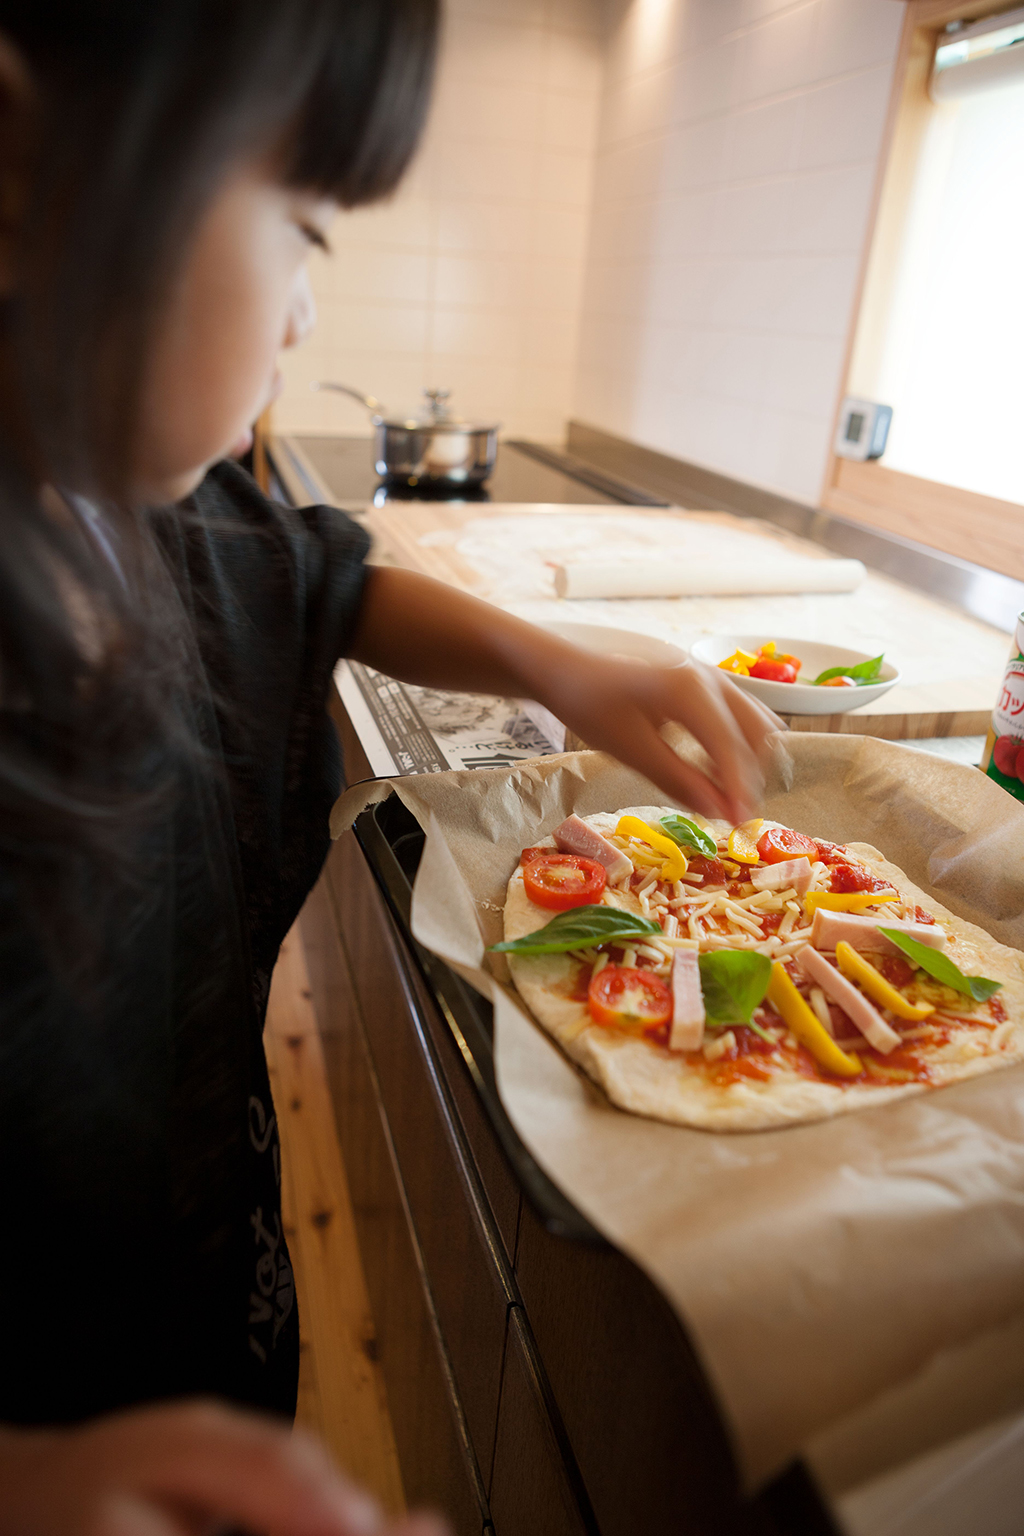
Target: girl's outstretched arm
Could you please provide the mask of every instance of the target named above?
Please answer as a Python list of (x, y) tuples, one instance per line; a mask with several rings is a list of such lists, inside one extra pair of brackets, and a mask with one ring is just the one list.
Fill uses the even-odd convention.
[[(643, 773), (669, 795), (708, 816), (740, 821), (754, 815), (764, 783), (760, 758), (768, 736), (783, 726), (777, 716), (739, 689), (721, 671), (690, 661), (678, 667), (662, 668), (596, 656), (438, 581), (407, 571), (373, 566), (369, 571), (351, 656), (395, 678), (427, 686), (531, 698), (543, 704), (585, 741)], [(682, 724), (701, 742), (714, 764), (714, 778), (683, 762), (663, 741), (659, 730), (669, 720)]]

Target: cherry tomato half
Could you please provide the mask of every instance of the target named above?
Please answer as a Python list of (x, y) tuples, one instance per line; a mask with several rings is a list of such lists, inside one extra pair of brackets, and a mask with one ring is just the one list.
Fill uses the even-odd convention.
[(757, 661), (750, 667), (749, 672), (750, 677), (786, 683), (793, 683), (797, 680), (798, 666), (793, 661), (781, 658), (769, 658), (759, 657)]
[(772, 827), (765, 832), (757, 843), (757, 851), (761, 860), (766, 863), (779, 863), (798, 858), (806, 858), (814, 862), (819, 857), (817, 844), (810, 837), (788, 828)]
[(668, 982), (650, 972), (609, 964), (593, 977), (590, 983), (588, 997), (589, 1012), (596, 1022), (609, 1027), (642, 1029), (666, 1024), (672, 1016), (673, 998)]
[(839, 675), (820, 684), (821, 687), (854, 687), (858, 686), (855, 679), (846, 675)]
[(607, 882), (607, 871), (599, 862), (585, 857), (553, 851), (530, 849), (523, 852), (523, 875), (526, 894), (533, 903), (550, 910), (560, 911), (583, 905), (598, 904)]

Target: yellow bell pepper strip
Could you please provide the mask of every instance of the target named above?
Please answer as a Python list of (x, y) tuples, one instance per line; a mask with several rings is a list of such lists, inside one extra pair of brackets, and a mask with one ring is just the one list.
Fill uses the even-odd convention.
[(844, 1052), (836, 1043), (796, 987), (780, 961), (774, 961), (766, 998), (788, 1027), (827, 1072), (837, 1076), (850, 1078), (860, 1075), (863, 1069), (860, 1059), (856, 1054)]
[(749, 669), (758, 659), (757, 655), (747, 653), (738, 648), (731, 656), (718, 663), (718, 668), (737, 675), (749, 676)]
[(893, 889), (867, 892), (837, 893), (810, 891), (803, 898), (806, 915), (811, 917), (816, 909), (820, 907), (830, 910), (857, 913), (863, 912), (869, 907), (899, 899), (899, 893)]
[(852, 981), (856, 983), (871, 1000), (900, 1018), (918, 1022), (935, 1012), (934, 1005), (927, 1003), (915, 1004), (910, 1001), (888, 982), (878, 970), (846, 941), (840, 940), (836, 947), (836, 956), (839, 970)]
[(634, 837), (646, 842), (653, 850), (667, 855), (661, 867), (661, 879), (673, 881), (681, 879), (687, 868), (687, 860), (680, 845), (666, 835), (636, 817), (625, 816), (620, 818), (616, 830), (616, 835), (624, 837)]
[(756, 835), (764, 823), (761, 817), (732, 828), (728, 840), (728, 855), (738, 863), (753, 865), (761, 862), (756, 843)]

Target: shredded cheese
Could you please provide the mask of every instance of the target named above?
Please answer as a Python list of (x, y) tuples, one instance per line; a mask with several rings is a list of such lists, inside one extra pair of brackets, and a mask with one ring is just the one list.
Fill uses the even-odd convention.
[(815, 862), (812, 866), (812, 875), (808, 890), (814, 890), (823, 889), (831, 880), (831, 867), (821, 862)]
[(717, 1060), (736, 1045), (736, 1038), (734, 1033), (731, 1029), (725, 1031), (716, 1038), (705, 1040), (702, 1048), (702, 1052), (706, 1060), (710, 1062)]
[(660, 962), (664, 961), (666, 957), (665, 953), (653, 940), (650, 942), (641, 942), (636, 945), (636, 952), (638, 956), (654, 960)]
[(769, 890), (764, 891), (757, 891), (742, 897), (729, 897), (728, 899), (731, 905), (745, 910), (756, 909), (763, 910), (766, 904), (775, 899), (775, 893)]
[(825, 1029), (830, 1035), (834, 1036), (834, 1029), (826, 997), (821, 987), (811, 987), (809, 994), (809, 1001), (815, 1013)]
[(755, 935), (759, 939), (763, 938), (763, 930), (761, 924), (737, 907), (729, 900), (722, 903), (722, 908), (730, 928), (739, 928), (747, 933)]
[(806, 945), (806, 939), (803, 937), (799, 937), (788, 942), (780, 944), (776, 952), (776, 958), (782, 960), (791, 957), (800, 951)]

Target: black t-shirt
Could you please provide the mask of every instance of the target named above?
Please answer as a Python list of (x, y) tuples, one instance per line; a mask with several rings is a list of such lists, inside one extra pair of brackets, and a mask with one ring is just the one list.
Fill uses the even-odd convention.
[(291, 1267), (281, 1227), (279, 1144), (261, 1037), (269, 981), (279, 946), (317, 876), (328, 846), (328, 815), (340, 779), (337, 742), (325, 708), (331, 670), (349, 641), (361, 598), (367, 537), (357, 525), (328, 506), (292, 512), (268, 501), (237, 466), (224, 462), (209, 473), (186, 516), (168, 515), (159, 533), (198, 647), (203, 678), (188, 706), (208, 758), (191, 758), (177, 799), (148, 838), (146, 887), (118, 939), (115, 969), (100, 1013), (80, 1002), (49, 965), (0, 865), (0, 1140), (5, 1178), (3, 1262), (0, 1266), (0, 1422), (64, 1422), (136, 1402), (201, 1391), (288, 1414), (294, 1409), (298, 1356), (298, 1321)]

